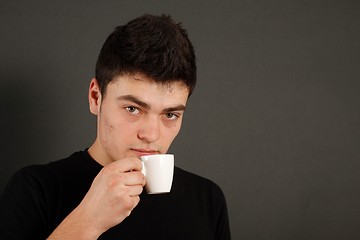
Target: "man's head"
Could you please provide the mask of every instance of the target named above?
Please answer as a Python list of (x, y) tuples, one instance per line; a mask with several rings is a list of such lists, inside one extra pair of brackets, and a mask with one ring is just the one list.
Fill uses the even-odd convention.
[(178, 24), (173, 21), (170, 16), (161, 15), (163, 16), (144, 15), (131, 21), (125, 25), (117, 27), (113, 33), (106, 40), (101, 50), (97, 63), (95, 77), (97, 80), (102, 94), (104, 95), (108, 84), (118, 76), (139, 73), (143, 74), (159, 83), (167, 83), (177, 81), (181, 81), (189, 88), (189, 96), (192, 92), (196, 82), (196, 67), (194, 50), (185, 30)]
[(166, 153), (180, 130), (188, 98), (194, 88), (196, 80), (196, 68), (194, 51), (185, 31), (180, 25), (176, 24), (167, 16), (158, 17), (146, 15), (130, 22), (124, 26), (118, 27), (107, 39), (101, 51), (96, 68), (96, 76), (91, 82), (89, 90), (89, 97), (90, 111), (97, 116), (97, 139), (89, 150), (90, 154), (103, 165), (127, 157), (137, 157), (150, 154)]

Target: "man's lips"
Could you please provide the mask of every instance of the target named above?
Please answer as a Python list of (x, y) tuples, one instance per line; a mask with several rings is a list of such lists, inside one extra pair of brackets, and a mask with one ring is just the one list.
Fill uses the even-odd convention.
[(150, 155), (159, 154), (159, 151), (155, 150), (139, 149), (130, 149), (135, 152), (136, 152), (137, 155), (141, 156)]

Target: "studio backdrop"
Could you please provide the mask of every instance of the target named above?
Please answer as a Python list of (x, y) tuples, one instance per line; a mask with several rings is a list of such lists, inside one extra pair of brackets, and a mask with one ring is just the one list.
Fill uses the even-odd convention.
[(303, 0), (182, 1), (29, 1), (13, 0), (0, 3), (0, 162), (0, 190), (2, 191), (9, 178), (17, 169), (30, 164), (41, 164), (67, 157), (72, 153), (89, 147), (96, 137), (96, 120), (88, 110), (87, 93), (90, 81), (94, 74), (96, 59), (105, 38), (115, 27), (145, 13), (158, 14), (169, 14), (186, 28), (196, 50), (198, 69), (198, 84), (188, 103), (182, 130), (170, 150), (175, 156), (176, 165), (214, 181), (223, 189), (227, 201), (233, 239), (307, 239), (360, 239), (360, 58), (360, 2), (348, 0)]

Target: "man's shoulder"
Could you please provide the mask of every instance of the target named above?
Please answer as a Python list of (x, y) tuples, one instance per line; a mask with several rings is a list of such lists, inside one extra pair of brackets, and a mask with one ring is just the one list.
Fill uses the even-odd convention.
[(77, 164), (78, 164), (81, 159), (82, 151), (80, 151), (74, 153), (67, 157), (45, 163), (34, 164), (23, 167), (18, 170), (16, 174), (28, 176), (35, 175), (42, 175), (47, 173), (49, 174), (54, 173), (51, 171), (59, 171), (70, 168), (69, 167), (69, 166), (73, 166)]
[(180, 178), (184, 180), (184, 181), (188, 181), (200, 183), (205, 184), (214, 184), (214, 182), (209, 179), (199, 175), (183, 169), (179, 167), (175, 167), (174, 170), (174, 174), (175, 176)]
[(65, 178), (71, 175), (78, 174), (79, 168), (87, 166), (87, 161), (85, 156), (84, 151), (79, 151), (74, 153), (67, 157), (57, 160), (46, 163), (29, 165), (21, 168), (14, 173), (11, 179), (13, 180), (29, 182), (36, 183), (41, 183), (39, 182), (46, 184), (49, 180), (51, 182), (59, 179), (60, 178)]
[(191, 188), (195, 191), (199, 191), (203, 193), (205, 192), (215, 194), (221, 194), (222, 196), (222, 191), (220, 187), (213, 181), (209, 179), (204, 177), (188, 171), (178, 167), (175, 167), (174, 172), (174, 178), (173, 183), (176, 185), (184, 187), (189, 192)]

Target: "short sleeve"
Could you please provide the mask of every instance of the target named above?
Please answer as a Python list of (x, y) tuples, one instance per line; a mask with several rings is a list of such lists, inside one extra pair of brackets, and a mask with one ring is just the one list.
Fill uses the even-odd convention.
[(214, 209), (215, 231), (215, 239), (228, 240), (232, 239), (231, 238), (231, 237), (228, 214), (226, 200), (224, 195), (221, 189), (216, 184), (216, 186), (213, 193), (214, 194), (213, 198), (215, 199), (214, 204)]
[(46, 228), (45, 202), (43, 185), (41, 183), (37, 174), (28, 167), (18, 171), (11, 177), (2, 194), (0, 201), (0, 239), (44, 239), (47, 237), (44, 231)]

